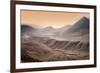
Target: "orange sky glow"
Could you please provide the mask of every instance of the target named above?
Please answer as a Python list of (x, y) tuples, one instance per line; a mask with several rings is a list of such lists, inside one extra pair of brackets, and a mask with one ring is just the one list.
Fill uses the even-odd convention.
[(46, 27), (51, 26), (55, 28), (59, 28), (64, 26), (67, 25), (72, 25), (76, 22), (81, 18), (84, 16), (89, 18), (89, 13), (82, 13), (68, 12), (61, 12), (47, 11), (38, 11), (32, 10), (34, 11), (30, 10), (21, 10), (21, 24), (29, 25), (35, 27), (42, 28)]

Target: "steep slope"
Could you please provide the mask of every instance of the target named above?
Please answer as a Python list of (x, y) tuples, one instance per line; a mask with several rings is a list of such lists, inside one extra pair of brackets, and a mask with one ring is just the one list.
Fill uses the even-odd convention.
[[(89, 19), (85, 17), (83, 17), (78, 21), (71, 27), (67, 30), (63, 32), (60, 36), (60, 37), (65, 38), (68, 40), (72, 40), (79, 41), (88, 41), (90, 40), (87, 38), (89, 38)], [(87, 39), (88, 39), (88, 40), (85, 40)], [(86, 35), (87, 35), (87, 36), (86, 37)], [(83, 38), (83, 36), (84, 36), (84, 37)]]
[(21, 33), (24, 33), (36, 30), (36, 29), (30, 26), (26, 25), (21, 25)]
[(85, 42), (77, 41), (62, 41), (53, 39), (49, 39), (49, 40), (44, 42), (44, 44), (45, 44), (51, 48), (53, 49), (57, 49), (68, 50), (79, 50), (82, 51), (80, 50), (88, 51), (89, 49), (89, 42)]
[(38, 37), (37, 33), (37, 29), (34, 28), (30, 26), (26, 25), (22, 25), (21, 28), (21, 60), (24, 62), (29, 62), (27, 61), (32, 62), (45, 60), (46, 56), (47, 56), (52, 53), (52, 49), (45, 45), (41, 42), (39, 42), (43, 40), (42, 39), (41, 37)]
[(40, 61), (45, 60), (45, 58), (51, 54), (52, 54), (52, 49), (51, 49), (42, 43), (36, 41), (31, 38), (26, 39), (22, 38), (21, 45), (21, 58), (23, 62), (28, 61), (34, 62), (35, 61)]
[(85, 17), (83, 17), (78, 21), (69, 29), (67, 30), (70, 32), (79, 32), (81, 30), (85, 30), (89, 31), (89, 19)]
[(40, 42), (34, 41), (36, 40), (28, 39), (23, 39), (21, 45), (22, 46), (21, 49), (21, 58), (22, 62), (35, 62), (50, 61), (57, 61), (72, 60), (77, 60), (88, 59), (89, 57), (87, 51), (88, 53), (87, 49), (88, 51), (88, 44), (86, 43), (82, 43), (78, 41), (77, 42), (65, 41), (56, 41), (52, 40), (53, 43), (54, 41), (53, 45), (49, 39), (48, 44), (46, 40), (45, 44), (44, 44)]
[(22, 62), (31, 62), (50, 61), (54, 61), (71, 60), (76, 60), (85, 59), (89, 59), (89, 19), (85, 17), (83, 17), (72, 26), (66, 26), (56, 29), (55, 30), (52, 26), (51, 28), (50, 26), (45, 28), (39, 29), (26, 25), (22, 25), (21, 28), (21, 58)]

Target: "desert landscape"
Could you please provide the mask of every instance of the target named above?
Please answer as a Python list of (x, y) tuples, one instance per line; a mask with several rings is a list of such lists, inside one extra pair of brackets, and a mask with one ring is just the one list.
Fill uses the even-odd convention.
[(85, 60), (89, 59), (89, 18), (88, 18), (84, 16), (83, 16), (72, 25), (66, 25), (62, 27), (58, 28), (55, 28), (51, 26), (49, 26), (42, 28), (38, 28), (25, 24), (21, 24), (21, 61), (24, 62), (38, 62), (55, 61), (59, 61), (76, 60)]

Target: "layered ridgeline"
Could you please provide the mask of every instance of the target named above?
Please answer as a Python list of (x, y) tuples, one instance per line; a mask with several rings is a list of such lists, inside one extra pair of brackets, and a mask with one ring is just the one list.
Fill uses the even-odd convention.
[(55, 61), (72, 60), (76, 60), (89, 59), (89, 19), (85, 17), (82, 17), (81, 19), (76, 22), (76, 23), (71, 26), (66, 26), (56, 29), (50, 26), (44, 28), (38, 29), (40, 28), (36, 28), (26, 25), (21, 25), (21, 35), (22, 33), (21, 38), (21, 58), (22, 62), (30, 62), (47, 61)]

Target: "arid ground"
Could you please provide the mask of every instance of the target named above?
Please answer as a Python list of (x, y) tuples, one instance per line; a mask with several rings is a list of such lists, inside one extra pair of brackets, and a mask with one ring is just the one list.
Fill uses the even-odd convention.
[(21, 26), (21, 61), (24, 62), (37, 62), (54, 61), (59, 61), (76, 60), (84, 60), (89, 59), (89, 19), (86, 17), (82, 17), (81, 19), (77, 21), (74, 25), (70, 26), (66, 26), (59, 28), (56, 29), (51, 26), (46, 27), (41, 29), (27, 25), (23, 24)]

